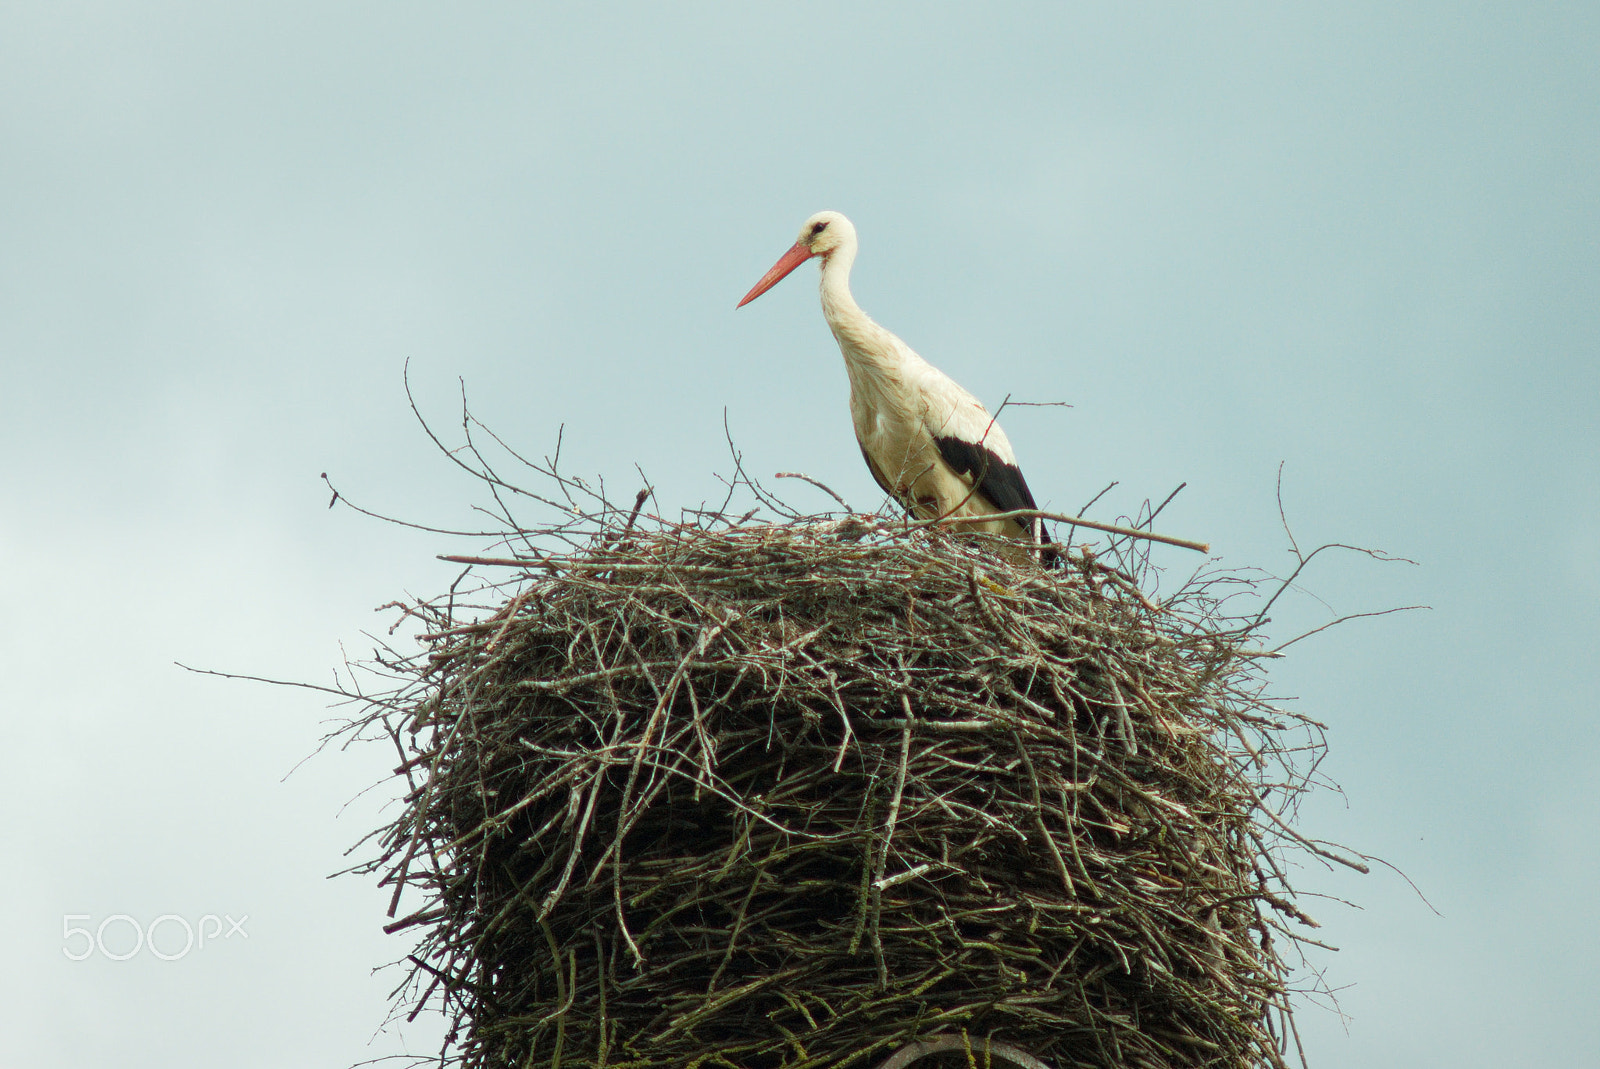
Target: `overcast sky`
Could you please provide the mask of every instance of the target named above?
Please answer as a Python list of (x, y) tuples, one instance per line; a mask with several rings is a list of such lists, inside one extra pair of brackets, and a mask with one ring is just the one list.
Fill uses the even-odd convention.
[[(748, 308), (732, 307), (817, 209), (847, 212), (862, 235), (853, 288), (866, 311), (983, 398), (1070, 402), (1071, 407), (1008, 409), (1005, 426), (1042, 506), (1071, 511), (1117, 480), (1095, 514), (1110, 519), (1187, 481), (1161, 528), (1211, 542), (1221, 567), (1288, 569), (1274, 482), (1300, 544), (1354, 543), (1418, 562), (1321, 559), (1273, 627), (1281, 638), (1345, 614), (1423, 603), (1432, 609), (1353, 622), (1301, 643), (1271, 668), (1277, 692), (1331, 727), (1327, 772), (1345, 788), (1305, 808), (1302, 827), (1398, 865), (1439, 913), (1392, 872), (1303, 872), (1309, 907), (1340, 952), (1316, 959), (1344, 1014), (1307, 1004), (1299, 1025), (1314, 1067), (1580, 1065), (1594, 1058), (1600, 580), (1600, 6), (1552, 3), (1191, 4), (711, 4), (8, 3), (0, 9), (0, 660), (5, 738), (0, 1024), (8, 1066), (342, 1065), (438, 1041), (436, 1021), (378, 1032), (392, 975), (369, 972), (408, 947), (379, 933), (388, 896), (358, 878), (324, 879), (378, 817), (383, 791), (346, 804), (394, 762), (381, 748), (305, 758), (334, 714), (315, 695), (188, 674), (173, 663), (320, 683), (391, 621), (373, 607), (448, 585), (460, 544), (328, 509), (324, 470), (357, 502), (442, 526), (464, 521), (476, 491), (429, 447), (405, 405), (404, 363), (423, 411), (448, 426), (464, 379), (477, 414), (517, 447), (543, 454), (565, 424), (565, 465), (633, 493), (641, 463), (666, 511), (714, 498), (728, 466), (723, 417), (754, 473), (804, 469), (863, 509), (879, 502), (849, 430), (844, 369), (820, 315), (810, 266)], [(93, 927), (115, 916), (249, 919), (182, 957), (67, 960), (63, 925)], [(119, 953), (133, 936), (116, 920), (103, 933)], [(800, 486), (794, 504), (830, 504)]]

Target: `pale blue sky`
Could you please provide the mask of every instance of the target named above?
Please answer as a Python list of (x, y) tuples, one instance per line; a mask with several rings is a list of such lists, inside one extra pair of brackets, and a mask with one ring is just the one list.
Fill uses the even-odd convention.
[[(871, 4), (483, 5), (9, 2), (0, 13), (0, 653), (8, 743), (0, 990), (6, 1057), (21, 1066), (343, 1064), (435, 1040), (427, 1022), (374, 1038), (388, 984), (367, 969), (407, 949), (377, 932), (387, 897), (357, 880), (323, 880), (376, 817), (376, 796), (340, 807), (393, 762), (383, 751), (317, 758), (284, 781), (329, 714), (309, 695), (189, 676), (172, 662), (314, 681), (369, 647), (374, 605), (448, 583), (447, 544), (328, 509), (319, 471), (369, 505), (447, 524), (464, 516), (473, 491), (430, 451), (404, 405), (404, 361), (425, 409), (448, 422), (464, 377), (480, 416), (521, 447), (542, 453), (565, 423), (568, 465), (629, 487), (640, 461), (669, 509), (717, 494), (724, 412), (752, 471), (808, 470), (864, 508), (878, 501), (848, 428), (843, 368), (819, 313), (810, 266), (737, 314), (732, 306), (819, 208), (849, 213), (863, 239), (853, 287), (867, 311), (991, 404), (1007, 396), (1074, 406), (1009, 410), (1005, 424), (1041, 504), (1069, 511), (1115, 479), (1107, 516), (1188, 482), (1161, 526), (1212, 543), (1223, 566), (1287, 568), (1274, 477), (1301, 543), (1355, 542), (1419, 561), (1418, 567), (1331, 558), (1305, 584), (1340, 614), (1425, 602), (1432, 611), (1356, 622), (1303, 643), (1272, 669), (1278, 691), (1331, 726), (1328, 771), (1347, 792), (1307, 807), (1304, 827), (1402, 867), (1443, 915), (1435, 917), (1397, 875), (1304, 872), (1304, 888), (1358, 903), (1310, 902), (1339, 953), (1318, 959), (1349, 1018), (1308, 1006), (1299, 1021), (1314, 1067), (1580, 1065), (1594, 1057), (1600, 656), (1600, 7), (1556, 3), (1276, 5)], [(249, 914), (248, 933), (175, 961), (65, 961), (61, 916)], [(1277, 612), (1284, 636), (1329, 618), (1309, 596)]]

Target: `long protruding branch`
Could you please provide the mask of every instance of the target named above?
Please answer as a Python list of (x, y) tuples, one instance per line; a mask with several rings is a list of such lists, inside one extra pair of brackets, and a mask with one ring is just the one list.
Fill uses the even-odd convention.
[(1210, 551), (1209, 543), (1163, 535), (1135, 528), (1089, 520), (1079, 517), (1033, 509), (1020, 509), (1005, 512), (975, 516), (946, 517), (936, 522), (947, 524), (962, 524), (981, 523), (1010, 518), (1039, 518), (1128, 537), (1172, 545), (1205, 553)]

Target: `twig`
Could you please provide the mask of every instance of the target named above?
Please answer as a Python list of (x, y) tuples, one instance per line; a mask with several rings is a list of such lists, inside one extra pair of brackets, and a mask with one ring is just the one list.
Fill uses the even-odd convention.
[(920, 521), (917, 526), (931, 527), (937, 524), (973, 524), (1013, 518), (1039, 518), (1142, 540), (1158, 542), (1201, 552), (1209, 552), (1210, 544), (1206, 543), (1148, 532), (1140, 529), (1088, 520), (1084, 518), (1032, 509), (1021, 509), (975, 516), (945, 516), (936, 521)]
[(436, 559), (454, 563), (473, 565), (515, 567), (528, 569), (538, 567), (552, 567), (548, 562), (534, 559), (522, 558), (497, 558), (477, 556), (457, 555), (437, 555)]
[(774, 478), (790, 478), (802, 480), (816, 487), (829, 495), (848, 513), (854, 513), (854, 509), (838, 494), (828, 486), (817, 479), (803, 473), (795, 472), (779, 472), (774, 474)]

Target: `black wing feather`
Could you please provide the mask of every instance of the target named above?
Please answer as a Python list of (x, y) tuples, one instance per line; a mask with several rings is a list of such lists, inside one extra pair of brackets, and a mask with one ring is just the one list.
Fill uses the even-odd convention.
[[(1017, 465), (1004, 462), (988, 448), (954, 436), (936, 436), (934, 440), (943, 461), (957, 473), (973, 477), (976, 483), (976, 491), (1000, 511), (1010, 511), (1022, 509), (1038, 509), (1033, 496)], [(1046, 545), (1052, 543), (1041, 520), (1037, 526), (1040, 543)]]

